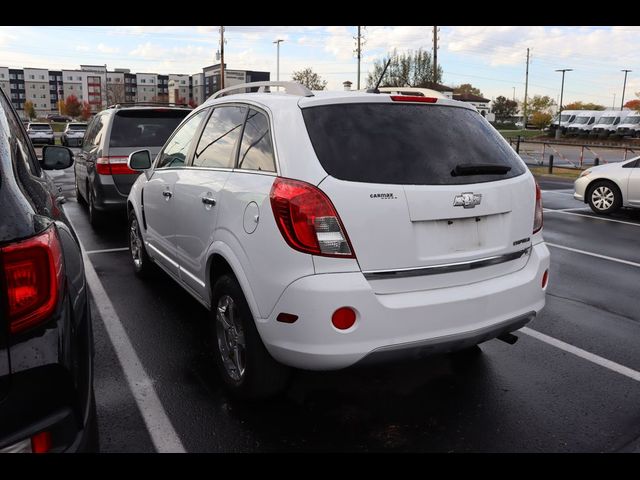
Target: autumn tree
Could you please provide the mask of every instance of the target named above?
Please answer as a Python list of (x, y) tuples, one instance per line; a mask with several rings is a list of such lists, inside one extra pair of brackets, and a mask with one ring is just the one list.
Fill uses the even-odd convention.
[(59, 111), (61, 115), (67, 115), (66, 106), (64, 100), (60, 99), (59, 101), (58, 99), (57, 106)]
[(493, 101), (492, 111), (495, 115), (497, 120), (504, 120), (512, 117), (517, 114), (518, 108), (518, 104), (515, 100), (510, 100), (503, 96), (499, 96)]
[(86, 101), (85, 100), (82, 104), (80, 116), (82, 120), (86, 121), (90, 118), (92, 114), (91, 105)]
[(294, 71), (292, 76), (292, 80), (297, 82), (303, 85), (312, 90), (324, 90), (326, 87), (328, 82), (320, 77), (317, 73), (313, 72), (312, 67), (308, 67), (304, 69), (299, 71)]
[(367, 82), (367, 86), (371, 88), (375, 86), (379, 81), (385, 66), (390, 59), (389, 65), (379, 86), (396, 87), (408, 87), (429, 88), (432, 83), (439, 83), (442, 78), (442, 68), (439, 66), (435, 78), (434, 75), (432, 57), (428, 51), (421, 49), (400, 54), (394, 49), (391, 53), (374, 63), (373, 69), (368, 75)]
[(34, 106), (33, 102), (32, 102), (28, 100), (24, 102), (24, 111), (28, 118), (32, 119), (36, 118), (37, 115)]
[(77, 117), (81, 115), (82, 111), (82, 105), (78, 99), (75, 95), (69, 95), (65, 100), (65, 108), (66, 114), (72, 117)]
[(624, 106), (625, 107), (633, 110), (640, 111), (640, 99), (634, 99), (625, 103)]
[(547, 127), (550, 123), (552, 119), (552, 115), (549, 113), (541, 111), (534, 111), (530, 118), (530, 121), (536, 128), (541, 130)]
[(478, 96), (483, 96), (482, 92), (477, 88), (468, 83), (466, 83), (454, 88), (454, 94), (470, 94)]
[(563, 110), (605, 110), (605, 106), (589, 102), (576, 101), (571, 103), (567, 104), (562, 107)]

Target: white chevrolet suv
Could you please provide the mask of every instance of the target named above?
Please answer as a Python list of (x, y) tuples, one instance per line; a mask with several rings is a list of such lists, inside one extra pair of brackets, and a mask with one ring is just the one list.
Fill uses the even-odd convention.
[(145, 277), (156, 264), (209, 309), (216, 360), (224, 382), (239, 396), (256, 397), (273, 394), (284, 387), (290, 366), (304, 369), (329, 370), (398, 357), (417, 358), (425, 354), (462, 350), (498, 336), (512, 340), (508, 333), (523, 327), (544, 307), (550, 255), (542, 237), (542, 209), (540, 191), (528, 169), (503, 138), (471, 105), (443, 98), (358, 92), (313, 92), (292, 82), (258, 82), (224, 89), (188, 115), (152, 162), (148, 150), (131, 153), (128, 167), (144, 172), (133, 185), (128, 200), (130, 250), (135, 271)]

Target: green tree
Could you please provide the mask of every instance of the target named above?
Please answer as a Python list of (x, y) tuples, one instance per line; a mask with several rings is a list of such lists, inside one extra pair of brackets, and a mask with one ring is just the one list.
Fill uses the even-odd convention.
[(482, 92), (477, 88), (468, 83), (459, 86), (454, 89), (454, 94), (470, 94), (479, 96), (483, 96)]
[(528, 114), (531, 115), (535, 113), (551, 113), (552, 107), (556, 105), (554, 100), (548, 96), (535, 95), (528, 101), (527, 106)]
[(306, 69), (293, 72), (292, 79), (297, 82), (303, 85), (312, 90), (324, 90), (326, 87), (328, 82), (320, 77), (317, 73), (313, 72), (311, 67), (304, 68)]
[(497, 120), (504, 120), (517, 114), (518, 108), (518, 104), (516, 101), (510, 100), (503, 96), (499, 96), (493, 101), (492, 111), (495, 115)]
[(34, 106), (33, 102), (32, 102), (28, 100), (24, 102), (24, 111), (28, 118), (32, 119), (36, 118), (37, 115)]
[(391, 60), (389, 65), (379, 86), (429, 88), (432, 83), (440, 83), (442, 76), (442, 69), (439, 65), (436, 76), (434, 77), (432, 57), (430, 53), (422, 49), (401, 54), (399, 54), (395, 48), (394, 51), (381, 59), (375, 62), (373, 69), (368, 75), (367, 80), (367, 86), (371, 88), (377, 84), (388, 61)]
[(75, 95), (69, 95), (65, 100), (65, 110), (69, 116), (74, 117), (74, 118), (80, 116), (82, 112), (82, 105), (78, 99)]

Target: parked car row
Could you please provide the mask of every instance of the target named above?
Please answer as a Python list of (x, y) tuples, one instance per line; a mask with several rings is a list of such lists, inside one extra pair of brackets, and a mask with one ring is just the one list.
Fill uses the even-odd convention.
[[(587, 136), (603, 138), (611, 136), (616, 136), (623, 137), (625, 136), (640, 137), (640, 112), (629, 110), (623, 110), (619, 111), (613, 110), (596, 111), (582, 110), (566, 110), (562, 112), (559, 123), (562, 133), (571, 136)], [(551, 125), (551, 129), (554, 130), (558, 128), (558, 116)]]

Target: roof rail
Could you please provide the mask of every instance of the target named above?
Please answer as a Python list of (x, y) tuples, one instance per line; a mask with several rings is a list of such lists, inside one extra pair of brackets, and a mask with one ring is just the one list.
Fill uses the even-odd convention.
[[(283, 87), (286, 94), (288, 94), (309, 97), (315, 96), (310, 89), (299, 83), (291, 81), (261, 81), (257, 82), (253, 82), (236, 85), (220, 90), (210, 97), (213, 99), (232, 94), (230, 92), (237, 90), (243, 90), (245, 89), (259, 87), (257, 93), (270, 93), (270, 90), (266, 90), (266, 87)], [(246, 92), (238, 92), (242, 94)]]
[(173, 107), (171, 106), (185, 107), (189, 107), (189, 105), (184, 103), (164, 102), (154, 102), (148, 101), (150, 102), (122, 102), (110, 105), (106, 108), (119, 108), (137, 106), (166, 106)]

